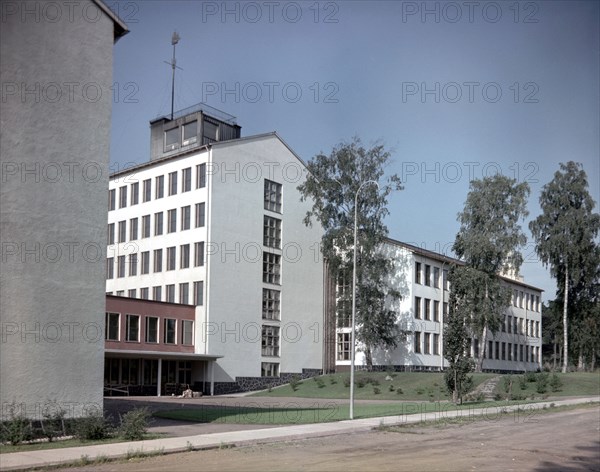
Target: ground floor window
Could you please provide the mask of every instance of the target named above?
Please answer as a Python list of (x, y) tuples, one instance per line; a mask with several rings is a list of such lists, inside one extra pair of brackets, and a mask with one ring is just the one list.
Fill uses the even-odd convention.
[(279, 327), (273, 326), (264, 325), (262, 328), (262, 350), (261, 352), (263, 356), (279, 356)]
[(337, 333), (337, 360), (351, 360), (351, 352), (350, 348), (351, 340), (351, 333)]
[(264, 377), (278, 377), (279, 375), (279, 364), (277, 363), (272, 363), (264, 362), (262, 363), (261, 364), (261, 376)]

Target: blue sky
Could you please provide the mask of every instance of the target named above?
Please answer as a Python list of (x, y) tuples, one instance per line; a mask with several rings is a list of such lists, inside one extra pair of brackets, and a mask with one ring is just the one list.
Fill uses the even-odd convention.
[[(481, 2), (325, 1), (275, 2), (124, 1), (108, 3), (128, 24), (131, 32), (114, 47), (114, 84), (111, 156), (111, 171), (149, 160), (149, 120), (170, 111), (171, 68), (166, 63), (172, 56), (171, 35), (176, 30), (182, 38), (177, 46), (177, 65), (175, 110), (203, 102), (236, 116), (244, 136), (275, 131), (305, 160), (357, 135), (367, 144), (380, 141), (393, 152), (388, 172), (400, 174), (406, 189), (390, 196), (388, 226), (391, 237), (437, 251), (448, 252), (459, 226), (455, 217), (463, 207), (470, 180), (499, 172), (530, 184), (529, 219), (540, 214), (538, 199), (542, 185), (551, 179), (560, 162), (580, 161), (587, 173), (593, 198), (600, 202), (600, 30), (600, 3), (593, 1)], [(523, 224), (529, 239), (521, 272), (527, 282), (547, 290), (544, 299), (554, 299), (555, 283), (537, 260), (527, 223)]]

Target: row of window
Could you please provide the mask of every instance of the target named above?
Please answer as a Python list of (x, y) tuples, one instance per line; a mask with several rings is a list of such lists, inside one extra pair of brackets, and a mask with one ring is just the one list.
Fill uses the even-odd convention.
[[(195, 242), (193, 248), (193, 259), (191, 259), (192, 254), (190, 244), (179, 245), (179, 257), (177, 254), (177, 247), (173, 246), (165, 249), (154, 249), (152, 255), (152, 273), (159, 273), (163, 271), (173, 271), (177, 269), (186, 269), (191, 267), (192, 262), (194, 267), (200, 267), (204, 266), (205, 258), (205, 242)], [(139, 275), (151, 274), (151, 263), (150, 251), (144, 251), (127, 255), (116, 256), (116, 278), (123, 278), (127, 275), (132, 276), (138, 276), (138, 262), (140, 267)], [(107, 266), (106, 279), (112, 279), (115, 277), (115, 257), (107, 257)]]
[(541, 307), (540, 302), (540, 296), (528, 293), (515, 289), (513, 289), (512, 299), (511, 302), (513, 306), (520, 308), (524, 308), (530, 311), (540, 312)]
[(448, 275), (448, 270), (446, 269), (441, 270), (439, 267), (433, 266), (419, 262), (415, 262), (415, 284), (422, 284), (426, 286), (432, 286), (435, 288), (439, 288), (441, 284), (444, 290), (449, 290)]
[(540, 321), (529, 320), (515, 316), (505, 315), (501, 328), (502, 332), (506, 332), (512, 334), (524, 335), (535, 338), (540, 338)]
[[(141, 229), (139, 225), (139, 218), (136, 217), (129, 220), (129, 232), (127, 232), (127, 220), (119, 221), (115, 227), (115, 223), (109, 223), (107, 238), (108, 245), (138, 240), (138, 238), (148, 238), (152, 235), (151, 230), (151, 223), (152, 215), (145, 215), (141, 217)], [(194, 209), (194, 228), (205, 227), (205, 203), (196, 203)], [(180, 208), (180, 230), (182, 231), (191, 229), (191, 206), (188, 205)], [(171, 209), (167, 211), (166, 226), (166, 234), (177, 232), (178, 209)], [(155, 212), (153, 218), (154, 222), (153, 235), (158, 236), (163, 235), (165, 230), (164, 219), (164, 212)]]
[[(488, 348), (486, 354), (487, 359), (503, 360), (517, 362), (525, 362), (540, 363), (540, 349), (538, 346), (534, 346), (496, 341), (488, 341)], [(474, 357), (478, 358), (480, 354), (478, 340), (475, 339), (473, 344), (474, 354), (473, 352)]]
[(441, 313), (440, 310), (440, 305), (443, 309), (443, 315), (446, 316), (448, 315), (448, 302), (443, 302), (442, 306), (438, 300), (432, 300), (427, 298), (415, 297), (414, 308), (414, 315), (416, 319), (432, 320), (433, 315), (433, 321), (439, 322)]
[(419, 332), (414, 332), (414, 349), (415, 353), (431, 354), (436, 355), (440, 355), (440, 335), (436, 333), (431, 333), (427, 332), (423, 333)]
[[(142, 342), (141, 339), (146, 343), (159, 344), (161, 339), (163, 344), (170, 344), (193, 345), (194, 333), (193, 327), (194, 323), (192, 320), (179, 320), (171, 318), (162, 318), (154, 316), (144, 316), (133, 314), (125, 314), (123, 321), (121, 313), (115, 313), (107, 312), (105, 315), (105, 339), (108, 341), (121, 341), (121, 323), (125, 322), (125, 336), (124, 340), (127, 342)], [(142, 329), (142, 319), (144, 324)]]
[[(175, 127), (164, 131), (164, 152), (168, 152), (173, 151), (179, 148), (183, 148), (197, 143), (200, 132), (198, 128), (198, 121), (194, 120), (184, 124), (180, 127)], [(210, 121), (205, 117), (202, 123), (203, 129), (203, 135), (202, 144), (204, 145), (216, 142), (219, 138), (219, 126), (217, 122)]]
[[(139, 204), (140, 188), (139, 182), (134, 182), (129, 185), (120, 186), (118, 190), (118, 209)], [(192, 166), (181, 170), (181, 180), (180, 189), (181, 193), (192, 191)], [(195, 188), (198, 189), (206, 187), (206, 164), (200, 164), (195, 166)], [(169, 196), (176, 195), (179, 190), (179, 172), (175, 171), (168, 174), (167, 191)], [(154, 199), (159, 199), (165, 197), (165, 175), (154, 177)], [(152, 201), (152, 179), (146, 179), (142, 181), (142, 203)], [(117, 189), (111, 189), (109, 192), (109, 201), (108, 203), (109, 211), (117, 209)]]
[[(135, 385), (156, 386), (158, 381), (158, 359), (112, 358), (105, 358), (105, 364), (104, 383), (106, 386), (113, 385)], [(165, 389), (165, 385), (170, 383), (191, 384), (191, 361), (181, 361), (167, 360), (163, 359), (161, 363), (161, 382), (163, 386), (163, 393), (166, 393)]]
[[(179, 283), (178, 298), (178, 303), (189, 305), (202, 306), (204, 298), (204, 281), (194, 281), (192, 287), (192, 292), (190, 295), (190, 284), (187, 282)], [(163, 297), (163, 286), (156, 286), (152, 287), (152, 300), (157, 301), (164, 301), (170, 303), (176, 303), (176, 284), (168, 284), (164, 286), (164, 300)], [(150, 300), (150, 287), (143, 287), (139, 289), (139, 298), (138, 295), (138, 288), (128, 289), (127, 294), (127, 298), (138, 298), (146, 300)], [(125, 296), (125, 290), (119, 290), (115, 292), (115, 296)], [(107, 292), (107, 295), (112, 295), (114, 292)]]

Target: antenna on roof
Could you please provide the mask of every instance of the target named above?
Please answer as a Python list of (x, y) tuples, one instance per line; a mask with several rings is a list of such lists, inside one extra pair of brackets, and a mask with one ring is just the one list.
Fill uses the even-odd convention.
[(171, 65), (172, 69), (172, 79), (171, 114), (171, 120), (173, 120), (174, 112), (174, 98), (175, 76), (175, 69), (184, 70), (176, 65), (176, 55), (175, 57), (176, 46), (180, 39), (179, 34), (175, 31), (172, 36), (171, 43), (173, 46), (173, 54), (172, 61), (170, 62), (165, 61), (165, 63)]

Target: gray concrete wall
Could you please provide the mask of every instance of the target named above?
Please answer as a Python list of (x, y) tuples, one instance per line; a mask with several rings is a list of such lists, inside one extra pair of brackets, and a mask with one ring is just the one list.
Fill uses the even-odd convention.
[(39, 417), (49, 402), (66, 410), (69, 416), (80, 416), (90, 409), (103, 407), (104, 290), (106, 234), (113, 39), (113, 21), (90, 1), (75, 2), (71, 13), (63, 2), (26, 2), (7, 2), (3, 5), (1, 30), (1, 154), (2, 162), (0, 211), (2, 251), (0, 302), (2, 337), (0, 345), (0, 398), (3, 414), (7, 413), (9, 403), (14, 402), (30, 417)]

